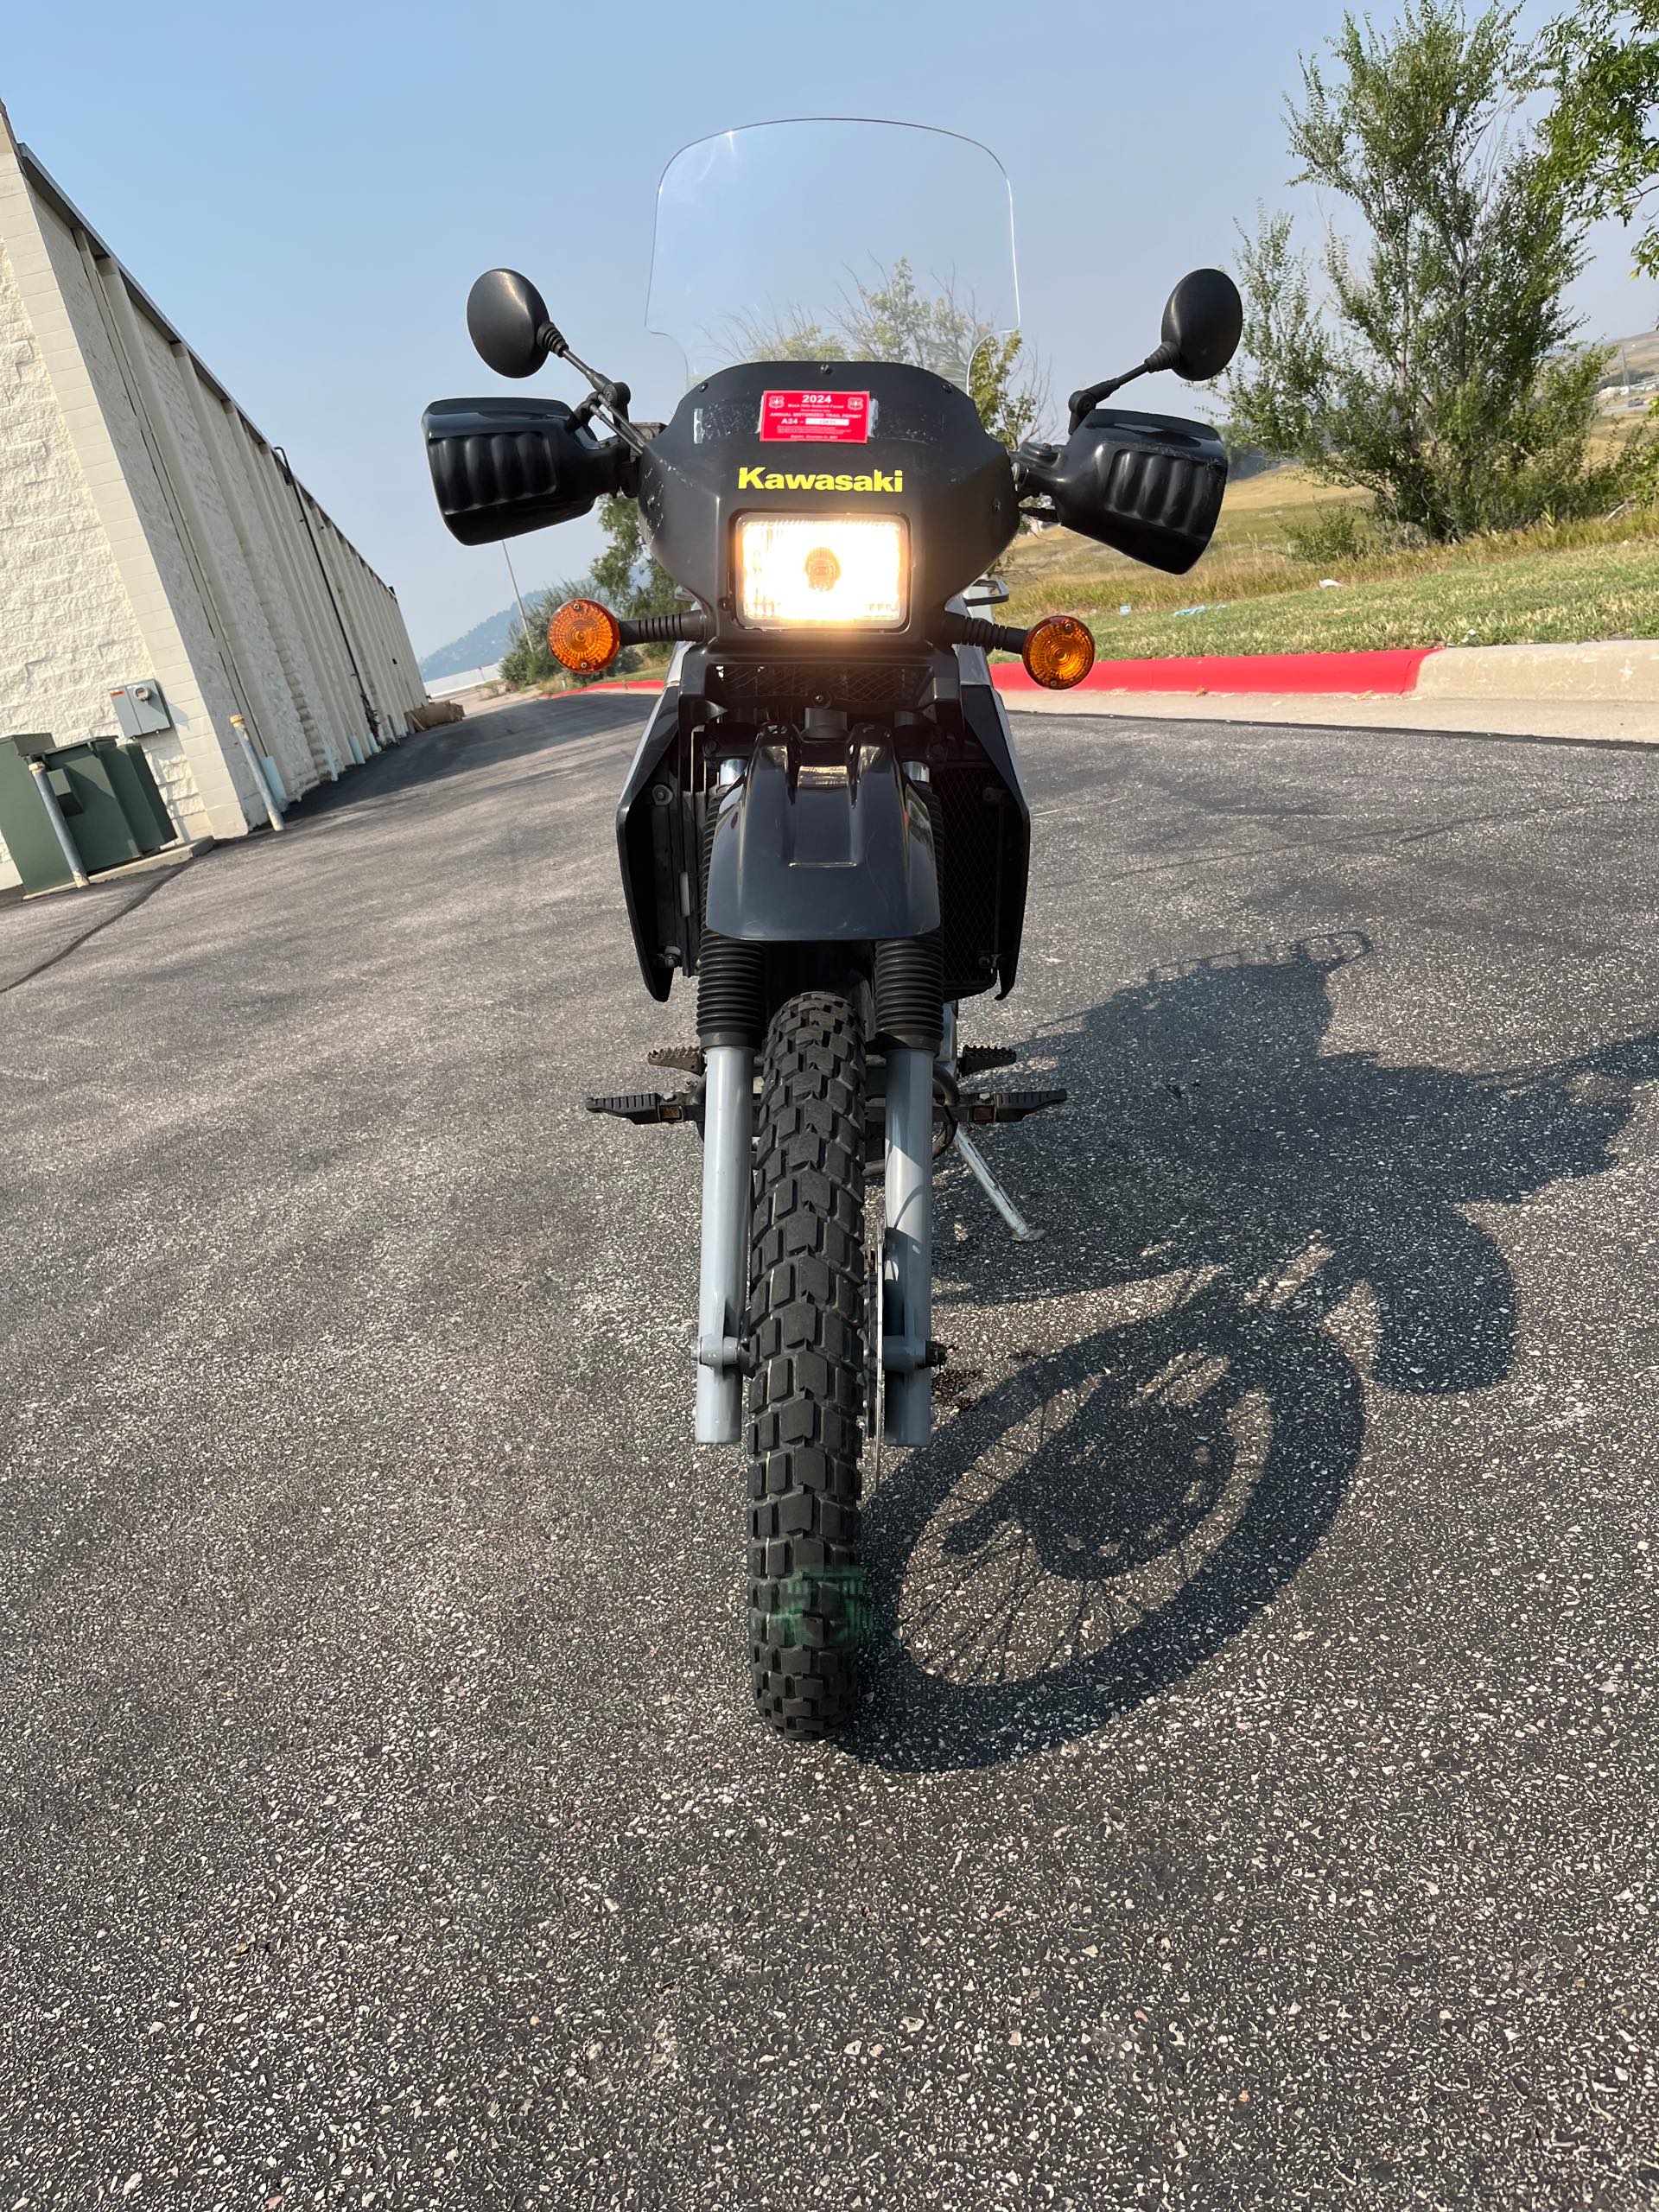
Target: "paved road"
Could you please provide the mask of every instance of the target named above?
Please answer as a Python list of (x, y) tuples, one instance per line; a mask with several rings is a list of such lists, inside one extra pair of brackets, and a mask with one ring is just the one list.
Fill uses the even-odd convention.
[[(1053, 719), (1025, 724), (1039, 854), (1020, 989), (969, 1027), (1072, 1086), (1066, 1117), (986, 1137), (1048, 1240), (1016, 1249), (957, 1169), (941, 1191), (950, 1415), (930, 1450), (888, 1465), (869, 1516), (876, 1585), (892, 1630), (852, 1749), (780, 1747), (746, 1710), (737, 1478), (687, 1446), (696, 1139), (583, 1117), (585, 1088), (641, 1082), (645, 1048), (691, 1033), (638, 990), (613, 873), (609, 813), (638, 702), (593, 700), (510, 711), (414, 742), (296, 813), (289, 835), (210, 854), (102, 928), (0, 998), (7, 1172), (0, 1555), (0, 2205), (852, 2207), (1643, 2208), (1659, 2200), (1654, 2031), (1659, 757), (1538, 745)], [(0, 911), (8, 982), (29, 967), (17, 910)]]

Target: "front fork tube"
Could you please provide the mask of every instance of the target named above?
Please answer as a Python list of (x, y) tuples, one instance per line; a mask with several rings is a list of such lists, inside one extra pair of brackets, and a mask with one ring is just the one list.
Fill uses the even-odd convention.
[(695, 1436), (699, 1444), (733, 1444), (741, 1437), (744, 1374), (741, 1342), (747, 1302), (752, 1196), (754, 1052), (747, 1046), (721, 1046), (706, 1049), (702, 1228)]
[(931, 1052), (895, 1047), (886, 1053), (887, 1108), (885, 1205), (887, 1228), (882, 1262), (884, 1427), (887, 1436), (898, 1446), (918, 1446), (926, 1441), (931, 1427), (932, 1290), (932, 1146), (934, 1055)]

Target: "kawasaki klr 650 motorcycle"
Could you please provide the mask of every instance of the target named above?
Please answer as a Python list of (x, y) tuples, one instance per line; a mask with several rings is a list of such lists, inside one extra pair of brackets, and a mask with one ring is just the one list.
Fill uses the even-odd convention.
[[(1013, 1057), (957, 1046), (960, 1002), (1015, 982), (1027, 880), (1030, 814), (988, 652), (1016, 652), (1038, 683), (1064, 688), (1088, 672), (1093, 639), (1068, 615), (1014, 630), (972, 611), (1007, 594), (976, 581), (1033, 515), (1177, 574), (1194, 563), (1214, 531), (1227, 474), (1223, 443), (1208, 425), (1104, 405), (1123, 376), (1073, 394), (1066, 440), (1007, 448), (984, 428), (969, 391), (981, 348), (1003, 346), (1019, 323), (1007, 181), (987, 149), (950, 134), (893, 124), (818, 121), (764, 124), (695, 143), (671, 161), (659, 185), (649, 323), (684, 354), (684, 393), (665, 425), (631, 420), (631, 391), (577, 359), (524, 276), (495, 269), (473, 288), (467, 324), (484, 361), (507, 378), (563, 359), (592, 387), (579, 404), (497, 397), (440, 401), (423, 418), (429, 460), (444, 522), (473, 545), (584, 515), (606, 493), (638, 499), (648, 545), (687, 601), (683, 611), (626, 622), (590, 600), (568, 602), (550, 626), (553, 652), (570, 670), (594, 675), (632, 643), (679, 646), (630, 769), (617, 818), (624, 893), (645, 986), (656, 999), (696, 976), (697, 1047), (653, 1056), (695, 1078), (689, 1090), (590, 1100), (633, 1122), (693, 1121), (703, 1135), (696, 1438), (734, 1444), (747, 1419), (753, 1676), (761, 1713), (785, 1735), (818, 1736), (845, 1720), (868, 1620), (859, 1565), (861, 1462), (867, 1439), (919, 1446), (929, 1435), (931, 1392), (931, 1172), (953, 1141), (1019, 1229), (964, 1128), (1058, 1103), (1063, 1092), (979, 1090), (963, 1080)], [(1205, 270), (1176, 286), (1158, 348), (1137, 367), (1205, 379), (1226, 365), (1240, 335), (1239, 296), (1226, 276)], [(885, 1164), (882, 1235), (867, 1254), (865, 1179)]]

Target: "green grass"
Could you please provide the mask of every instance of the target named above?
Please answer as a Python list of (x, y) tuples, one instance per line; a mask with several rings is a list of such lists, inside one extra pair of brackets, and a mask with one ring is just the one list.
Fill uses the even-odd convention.
[(1095, 614), (1092, 623), (1102, 658), (1348, 650), (1395, 646), (1477, 645), (1659, 636), (1659, 545), (1645, 541), (1618, 547), (1531, 553), (1506, 561), (1343, 582), (1335, 590), (1310, 588), (1249, 597), (1185, 618), (1166, 611)]
[[(1659, 511), (1648, 509), (1611, 519), (1550, 526), (1427, 550), (1382, 550), (1318, 569), (1290, 558), (1287, 533), (1330, 503), (1355, 503), (1354, 495), (1316, 487), (1289, 468), (1249, 480), (1230, 490), (1214, 543), (1187, 576), (1162, 576), (1063, 531), (1019, 541), (1003, 565), (1012, 594), (1005, 620), (1028, 622), (1046, 611), (1075, 611), (1091, 621), (1102, 658), (1358, 649), (1415, 645), (1575, 641), (1659, 635)], [(1320, 576), (1335, 578), (1337, 588), (1319, 588)], [(1175, 610), (1197, 605), (1207, 611), (1185, 615)]]

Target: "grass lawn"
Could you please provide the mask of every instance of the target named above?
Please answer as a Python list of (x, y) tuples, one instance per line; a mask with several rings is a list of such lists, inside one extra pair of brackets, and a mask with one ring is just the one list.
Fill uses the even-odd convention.
[[(1386, 553), (1313, 568), (1288, 557), (1286, 533), (1323, 506), (1353, 496), (1313, 486), (1296, 471), (1285, 468), (1231, 487), (1215, 542), (1193, 570), (1181, 578), (1162, 576), (1058, 530), (1019, 541), (1002, 565), (1013, 596), (1003, 619), (1028, 622), (1045, 611), (1074, 611), (1090, 619), (1102, 658), (1358, 649), (1398, 645), (1486, 644), (1659, 636), (1659, 512), (1649, 509), (1613, 520), (1483, 538), (1429, 551)], [(1334, 578), (1336, 588), (1320, 588), (1321, 576)]]

